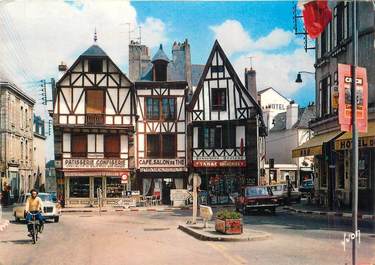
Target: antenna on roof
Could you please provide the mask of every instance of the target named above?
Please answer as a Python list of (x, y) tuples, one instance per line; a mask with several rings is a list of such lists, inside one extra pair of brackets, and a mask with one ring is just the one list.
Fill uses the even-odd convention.
[(250, 56), (248, 57), (250, 60), (250, 70), (253, 70), (253, 58), (255, 58), (255, 56)]
[(94, 39), (95, 44), (97, 41), (97, 33), (96, 28), (95, 26)]

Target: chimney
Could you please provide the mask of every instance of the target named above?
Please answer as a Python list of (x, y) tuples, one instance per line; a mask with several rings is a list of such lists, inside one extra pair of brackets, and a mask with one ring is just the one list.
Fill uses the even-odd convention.
[(129, 44), (129, 76), (130, 80), (135, 81), (140, 79), (144, 73), (147, 67), (150, 62), (150, 58), (149, 49), (146, 45), (140, 44), (139, 42), (131, 41)]
[(256, 71), (251, 68), (248, 70), (246, 67), (245, 70), (245, 84), (246, 88), (252, 97), (257, 101), (257, 95), (256, 78)]
[(298, 104), (297, 104), (293, 101), (292, 100), (288, 106), (287, 105), (286, 118), (286, 129), (290, 129), (295, 125), (298, 120), (298, 113), (299, 109)]
[(185, 55), (185, 78), (188, 84), (190, 90), (191, 88), (192, 90), (192, 68), (191, 59), (190, 44), (188, 43), (188, 39), (185, 39), (184, 45)]

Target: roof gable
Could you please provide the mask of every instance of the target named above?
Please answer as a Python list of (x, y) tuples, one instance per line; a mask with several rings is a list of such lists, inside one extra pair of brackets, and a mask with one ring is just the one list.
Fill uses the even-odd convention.
[(232, 65), (226, 55), (222, 48), (217, 40), (216, 40), (214, 44), (210, 54), (204, 68), (197, 86), (193, 94), (192, 100), (190, 102), (187, 108), (191, 111), (193, 110), (196, 103), (204, 85), (204, 82), (210, 70), (215, 54), (218, 53), (222, 59), (224, 67), (228, 72), (232, 79), (234, 84), (239, 88), (242, 96), (248, 98), (261, 116), (262, 112), (261, 109), (257, 102), (250, 94), (244, 86), (240, 80)]

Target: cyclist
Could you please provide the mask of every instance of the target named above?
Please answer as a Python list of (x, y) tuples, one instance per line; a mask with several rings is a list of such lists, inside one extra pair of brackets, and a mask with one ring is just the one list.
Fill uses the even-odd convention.
[(32, 225), (29, 225), (29, 223), (32, 219), (32, 215), (30, 214), (36, 214), (35, 217), (39, 222), (40, 223), (39, 228), (39, 232), (40, 234), (43, 229), (44, 219), (41, 213), (42, 213), (43, 206), (42, 201), (38, 196), (38, 192), (34, 189), (33, 188), (30, 192), (31, 196), (27, 199), (25, 209), (27, 215), (26, 216), (26, 223), (28, 228), (29, 236), (31, 236), (31, 233)]

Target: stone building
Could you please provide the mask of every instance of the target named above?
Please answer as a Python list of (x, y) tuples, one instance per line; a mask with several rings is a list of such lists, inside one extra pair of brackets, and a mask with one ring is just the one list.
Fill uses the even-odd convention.
[(36, 188), (41, 190), (41, 191), (45, 190), (46, 181), (45, 177), (46, 157), (46, 142), (45, 127), (45, 123), (43, 119), (39, 116), (34, 115), (33, 122), (34, 139), (33, 144), (33, 173), (29, 182), (29, 188)]
[(0, 161), (1, 191), (7, 190), (11, 200), (16, 200), (21, 193), (28, 191), (29, 187), (29, 181), (33, 173), (33, 107), (36, 102), (13, 83), (4, 77), (0, 76)]
[[(347, 1), (328, 1), (333, 13), (333, 19), (327, 26), (316, 42), (315, 58), (316, 80), (315, 98), (317, 118), (310, 122), (310, 127), (314, 132), (314, 138), (295, 150), (302, 155), (313, 155), (314, 159), (316, 179), (315, 186), (317, 199), (319, 203), (332, 209), (339, 206), (338, 201), (343, 205), (347, 206), (351, 205), (351, 152), (351, 133), (341, 133), (338, 121), (338, 112), (333, 92), (338, 85), (338, 63), (345, 64), (351, 64), (353, 51), (352, 38), (352, 8), (353, 2)], [(359, 210), (375, 210), (375, 97), (375, 49), (374, 45), (375, 37), (375, 10), (372, 1), (359, 1), (357, 18), (359, 27), (358, 56), (358, 66), (366, 68), (368, 81), (368, 132), (364, 134), (359, 134)]]

